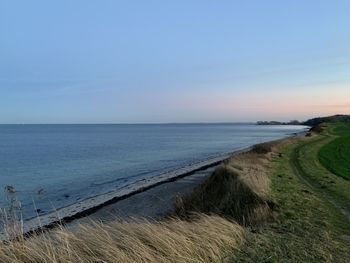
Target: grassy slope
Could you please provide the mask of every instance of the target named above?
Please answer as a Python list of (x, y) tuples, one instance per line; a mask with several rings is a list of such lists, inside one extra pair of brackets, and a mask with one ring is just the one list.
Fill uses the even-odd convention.
[(233, 257), (232, 262), (349, 262), (350, 258), (349, 242), (350, 228), (349, 220), (329, 201), (329, 197), (345, 207), (349, 206), (349, 182), (340, 177), (333, 175), (319, 163), (317, 156), (319, 149), (334, 139), (332, 137), (321, 135), (310, 138), (291, 141), (279, 149), (284, 154), (279, 158), (275, 158), (271, 166), (272, 195), (277, 205), (276, 220), (272, 223), (266, 224), (263, 228), (253, 229), (247, 232), (246, 241), (239, 254)]
[(346, 179), (350, 180), (350, 125), (337, 125), (332, 129), (332, 133), (338, 137), (326, 145), (320, 150), (319, 155), (319, 159), (323, 166), (327, 168), (331, 172)]
[(185, 199), (184, 206), (184, 211), (192, 213), (194, 211), (209, 214), (217, 214), (234, 220), (245, 226), (260, 224), (271, 218), (272, 211), (270, 207), (269, 193), (269, 179), (266, 173), (266, 165), (270, 159), (269, 155), (264, 153), (258, 153), (254, 150), (233, 157), (214, 172), (208, 180), (198, 187)]
[[(336, 134), (333, 132), (344, 125), (336, 125), (332, 124), (323, 133), (310, 139), (305, 140), (294, 149), (292, 159), (294, 161), (294, 165), (298, 168), (299, 172), (304, 180), (312, 187), (315, 192), (327, 199), (340, 208), (344, 208), (345, 210), (350, 211), (350, 181), (336, 175), (331, 172), (321, 164), (318, 158), (321, 152), (327, 147), (334, 142), (335, 138), (343, 138), (344, 135)], [(328, 157), (332, 158), (333, 153), (329, 153)], [(336, 163), (341, 167), (342, 163)]]

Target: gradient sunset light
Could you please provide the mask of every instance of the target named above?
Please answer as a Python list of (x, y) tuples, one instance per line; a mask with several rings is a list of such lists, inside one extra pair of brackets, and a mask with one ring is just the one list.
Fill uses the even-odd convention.
[(234, 122), (264, 120), (276, 120), (287, 121), (291, 119), (304, 120), (311, 117), (341, 113), (350, 113), (350, 1), (344, 1), (199, 1), (54, 1), (14, 1), (0, 2), (0, 106), (0, 123), (132, 123), (185, 122)]

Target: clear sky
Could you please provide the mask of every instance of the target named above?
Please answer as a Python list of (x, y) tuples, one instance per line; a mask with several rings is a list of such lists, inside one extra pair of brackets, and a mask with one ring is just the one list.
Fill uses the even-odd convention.
[(209, 122), (304, 119), (311, 117), (336, 113), (350, 113), (350, 1), (333, 0), (253, 1), (213, 1), (197, 0), (155, 1), (79, 0), (35, 1), (0, 0), (0, 123), (92, 123), (157, 122)]

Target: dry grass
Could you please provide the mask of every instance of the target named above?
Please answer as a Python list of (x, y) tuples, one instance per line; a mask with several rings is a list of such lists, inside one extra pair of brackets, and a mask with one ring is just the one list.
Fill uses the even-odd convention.
[(198, 215), (191, 222), (178, 219), (170, 219), (157, 222), (140, 221), (124, 222), (117, 222), (110, 224), (95, 223), (91, 225), (80, 226), (79, 230), (74, 234), (64, 229), (41, 235), (22, 242), (13, 242), (0, 246), (0, 262), (21, 262), (25, 263), (52, 262), (72, 262), (76, 263), (109, 262), (184, 262), (221, 262), (241, 241), (243, 229), (237, 224), (217, 216)]
[(39, 235), (26, 240), (14, 241), (0, 247), (0, 262), (16, 262), (27, 263), (52, 262), (56, 263), (70, 262), (74, 263), (113, 262), (222, 262), (238, 248), (243, 236), (243, 228), (231, 220), (233, 219), (244, 225), (252, 225), (264, 222), (272, 217), (271, 202), (269, 198), (270, 180), (266, 173), (269, 162), (272, 156), (277, 154), (273, 144), (263, 144), (255, 147), (252, 151), (234, 156), (217, 169), (209, 179), (197, 188), (186, 200), (182, 200), (180, 196), (176, 197), (177, 210), (182, 219), (178, 218), (165, 219), (158, 222), (142, 220), (126, 221), (118, 221), (109, 224), (95, 223), (88, 225), (81, 225), (78, 230), (73, 233), (63, 228)]
[(184, 202), (184, 210), (188, 212), (195, 211), (199, 211), (208, 214), (217, 214), (226, 217), (233, 218), (243, 225), (253, 225), (261, 223), (272, 218), (272, 211), (271, 207), (273, 204), (269, 198), (270, 180), (266, 172), (269, 162), (273, 155), (277, 154), (273, 143), (257, 145), (249, 152), (234, 156), (218, 168), (210, 178), (196, 189)]
[(330, 138), (326, 137), (320, 142), (320, 136), (314, 134), (314, 138), (291, 138), (279, 144), (279, 151), (283, 154), (278, 154), (270, 164), (269, 175), (271, 182), (271, 195), (276, 203), (275, 220), (266, 224), (261, 228), (253, 228), (245, 232), (245, 242), (238, 252), (233, 255), (232, 262), (282, 262), (286, 263), (303, 262), (349, 262), (350, 257), (349, 242), (341, 238), (348, 235), (350, 230), (348, 221), (335, 207), (302, 181), (299, 176), (293, 168), (291, 160), (295, 158), (295, 152), (301, 150), (300, 146), (306, 146), (304, 154), (300, 151), (300, 158), (295, 159), (302, 163), (309, 162), (309, 166), (305, 166), (308, 174), (316, 174), (315, 181), (322, 180), (324, 173), (314, 168), (317, 163), (315, 152), (317, 145), (310, 143), (317, 140), (319, 144)]

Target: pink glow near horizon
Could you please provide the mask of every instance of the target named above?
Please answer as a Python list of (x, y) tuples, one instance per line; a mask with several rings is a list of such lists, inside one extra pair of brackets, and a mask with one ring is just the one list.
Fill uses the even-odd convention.
[(158, 107), (174, 111), (174, 112), (185, 111), (200, 119), (201, 115), (209, 118), (214, 117), (221, 116), (222, 120), (243, 120), (272, 119), (282, 120), (297, 119), (301, 120), (314, 117), (338, 114), (350, 114), (350, 86), (346, 85), (333, 85), (327, 86), (312, 87), (289, 89), (267, 89), (266, 92), (250, 90), (243, 91), (238, 94), (234, 91), (212, 90), (208, 91), (177, 93), (167, 93), (161, 94), (162, 98), (162, 102)]

